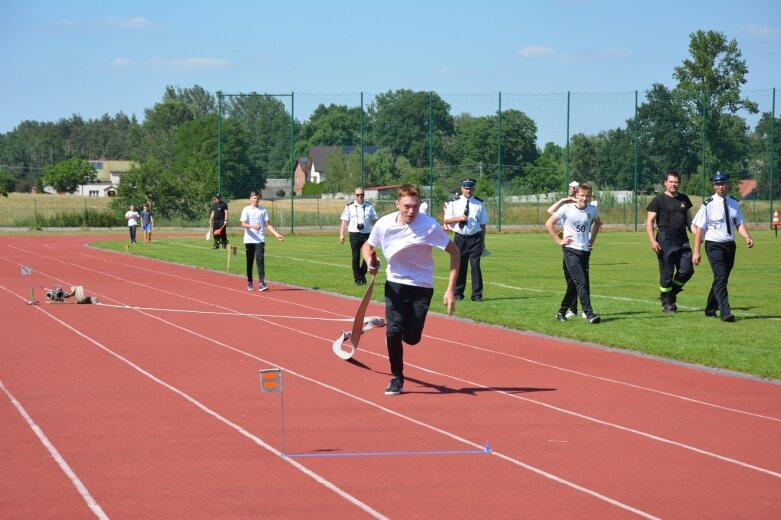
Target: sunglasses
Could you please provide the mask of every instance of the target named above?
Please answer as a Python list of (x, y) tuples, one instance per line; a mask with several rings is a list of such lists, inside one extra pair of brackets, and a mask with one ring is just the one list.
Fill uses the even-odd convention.
[(356, 193), (355, 196), (358, 197), (362, 197), (365, 195), (362, 193)]

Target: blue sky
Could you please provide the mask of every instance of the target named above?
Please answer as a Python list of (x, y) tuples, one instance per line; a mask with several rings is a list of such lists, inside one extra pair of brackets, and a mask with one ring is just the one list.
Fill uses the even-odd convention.
[(167, 85), (189, 87), (198, 84), (210, 91), (327, 94), (375, 94), (397, 89), (432, 90), (442, 94), (540, 94), (574, 92), (586, 93), (643, 92), (656, 82), (673, 87), (672, 69), (688, 57), (689, 34), (699, 29), (720, 31), (737, 41), (749, 68), (747, 91), (781, 87), (781, 0), (708, 1), (556, 0), (411, 1), (395, 0), (391, 2), (323, 1), (274, 2), (264, 1), (91, 1), (1, 0), (0, 5), (0, 134), (11, 130), (24, 120), (53, 121), (79, 113), (85, 119), (123, 112), (143, 120), (144, 110), (159, 102)]

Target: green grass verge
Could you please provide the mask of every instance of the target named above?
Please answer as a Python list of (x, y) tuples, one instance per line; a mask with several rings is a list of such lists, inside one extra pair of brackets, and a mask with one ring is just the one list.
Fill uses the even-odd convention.
[[(590, 325), (580, 318), (558, 323), (554, 317), (564, 290), (560, 250), (545, 233), (489, 234), (486, 245), (493, 255), (483, 259), (484, 299), (483, 303), (459, 302), (456, 315), (481, 322), (624, 349), (696, 364), (781, 380), (781, 268), (781, 241), (769, 230), (753, 230), (755, 247), (750, 250), (740, 243), (729, 287), (731, 306), (739, 321), (731, 324), (703, 316), (702, 310), (713, 277), (706, 258), (678, 299), (679, 311), (674, 315), (662, 314), (658, 300), (658, 272), (656, 258), (649, 248), (645, 232), (607, 232), (600, 235), (591, 262), (592, 305), (604, 320), (600, 325)], [(266, 251), (267, 279), (271, 281), (359, 297), (365, 289), (352, 284), (349, 245), (340, 246), (336, 236), (288, 236), (284, 242), (269, 240)], [(227, 251), (214, 249), (202, 238), (157, 238), (152, 244), (131, 246), (129, 253), (213, 270), (226, 271)], [(437, 286), (432, 311), (445, 312), (441, 297), (446, 278), (447, 254), (435, 251)], [(244, 254), (240, 236), (234, 236), (231, 243), (238, 246), (238, 254), (231, 259), (230, 272), (244, 276)], [(99, 247), (124, 252), (126, 241), (100, 242)], [(375, 291), (375, 300), (381, 300), (382, 291)], [(236, 285), (244, 285), (243, 278), (237, 278)]]

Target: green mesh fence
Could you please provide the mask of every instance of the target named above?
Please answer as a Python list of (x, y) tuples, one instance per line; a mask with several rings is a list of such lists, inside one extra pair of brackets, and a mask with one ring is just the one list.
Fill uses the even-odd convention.
[(563, 195), (570, 180), (591, 183), (604, 221), (609, 225), (637, 229), (643, 222), (647, 202), (660, 187), (664, 172), (671, 168), (682, 172), (684, 191), (694, 199), (710, 195), (709, 176), (718, 169), (732, 175), (735, 196), (747, 195), (746, 211), (753, 222), (769, 222), (779, 191), (777, 178), (781, 155), (777, 142), (781, 122), (775, 115), (775, 89), (742, 93), (758, 106), (758, 112), (723, 113), (708, 107), (709, 98), (703, 93), (702, 103), (681, 104), (663, 87), (656, 86), (647, 92), (530, 94), (441, 94), (406, 90), (344, 95), (300, 94), (220, 94), (218, 189), (231, 201), (236, 217), (250, 190), (263, 189), (263, 204), (270, 209), (276, 225), (293, 232), (336, 229), (344, 204), (350, 202), (354, 186), (363, 186), (380, 213), (393, 210), (394, 186), (411, 181), (421, 187), (434, 216), (440, 216), (443, 204), (458, 192), (459, 181), (467, 176), (478, 179), (476, 194), (487, 203), (491, 216), (490, 228), (499, 231), (540, 227), (545, 222), (547, 205)]

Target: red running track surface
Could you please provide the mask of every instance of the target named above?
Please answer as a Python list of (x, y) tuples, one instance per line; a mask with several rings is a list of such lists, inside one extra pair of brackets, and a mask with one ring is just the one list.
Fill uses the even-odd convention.
[[(0, 362), (0, 518), (621, 518), (781, 518), (781, 385), (605, 349), (430, 314), (422, 343), (406, 349), (405, 394), (387, 397), (382, 393), (389, 379), (383, 328), (367, 332), (352, 363), (340, 360), (331, 352), (331, 342), (348, 327), (358, 300), (273, 283), (268, 293), (246, 292), (243, 278), (92, 249), (86, 237), (0, 236), (0, 307), (4, 321)], [(29, 304), (31, 282), (40, 301), (45, 297), (40, 287), (83, 285), (87, 294), (100, 297), (99, 305)], [(284, 392), (260, 394), (258, 371), (281, 368)], [(383, 307), (372, 303), (368, 314), (383, 315)], [(33, 267), (32, 277), (20, 275), (21, 265)]]

